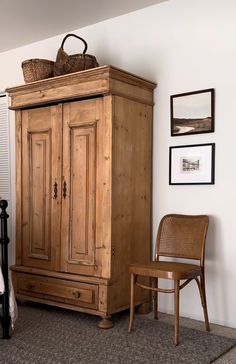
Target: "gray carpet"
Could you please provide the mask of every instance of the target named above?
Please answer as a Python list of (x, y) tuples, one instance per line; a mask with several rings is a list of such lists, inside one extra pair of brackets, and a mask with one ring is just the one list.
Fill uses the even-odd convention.
[(235, 340), (183, 327), (180, 328), (181, 341), (178, 347), (173, 346), (173, 326), (159, 321), (155, 321), (145, 316), (135, 315), (134, 329), (131, 334), (127, 334), (128, 320), (128, 312), (114, 315), (114, 327), (109, 330), (97, 329), (98, 317), (46, 306), (34, 305), (27, 305), (19, 307), (19, 317), (11, 340), (0, 340), (0, 363), (9, 364), (64, 364), (68, 363), (87, 364), (91, 363), (95, 364), (140, 364), (153, 363), (178, 364), (183, 363), (206, 364), (212, 362), (236, 344)]

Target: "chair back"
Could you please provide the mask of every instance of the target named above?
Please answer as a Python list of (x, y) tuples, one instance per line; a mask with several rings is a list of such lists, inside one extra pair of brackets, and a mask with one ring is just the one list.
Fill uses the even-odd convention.
[(162, 256), (190, 259), (199, 260), (203, 263), (204, 257), (206, 235), (210, 218), (206, 215), (188, 215), (170, 214), (164, 216), (161, 221), (159, 227), (157, 236), (156, 247), (157, 257)]

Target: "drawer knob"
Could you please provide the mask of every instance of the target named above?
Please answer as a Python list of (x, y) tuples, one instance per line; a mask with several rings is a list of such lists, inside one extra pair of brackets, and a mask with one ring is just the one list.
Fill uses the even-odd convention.
[(79, 297), (80, 299), (80, 295), (81, 295), (79, 291), (74, 291), (73, 293), (72, 291), (73, 296), (78, 299)]
[(34, 285), (30, 283), (28, 285), (27, 283), (27, 288), (28, 290), (32, 290), (34, 287)]

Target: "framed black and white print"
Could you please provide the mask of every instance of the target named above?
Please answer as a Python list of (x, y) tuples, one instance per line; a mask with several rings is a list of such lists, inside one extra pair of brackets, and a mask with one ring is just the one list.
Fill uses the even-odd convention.
[(208, 89), (185, 93), (170, 96), (171, 110), (171, 136), (175, 136), (193, 134), (205, 133), (214, 132), (214, 88)]
[(169, 184), (171, 185), (210, 184), (214, 184), (215, 180), (215, 143), (209, 143), (207, 144), (186, 145), (180, 146), (171, 146), (169, 149)]

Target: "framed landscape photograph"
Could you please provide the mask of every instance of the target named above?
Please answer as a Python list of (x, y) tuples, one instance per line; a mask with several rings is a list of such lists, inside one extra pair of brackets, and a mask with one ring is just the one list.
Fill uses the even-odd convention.
[(214, 88), (185, 93), (170, 96), (171, 110), (171, 136), (175, 136), (193, 134), (214, 132)]
[(215, 143), (209, 143), (207, 144), (186, 145), (182, 146), (171, 146), (169, 150), (169, 185), (204, 184), (214, 184), (215, 180)]

